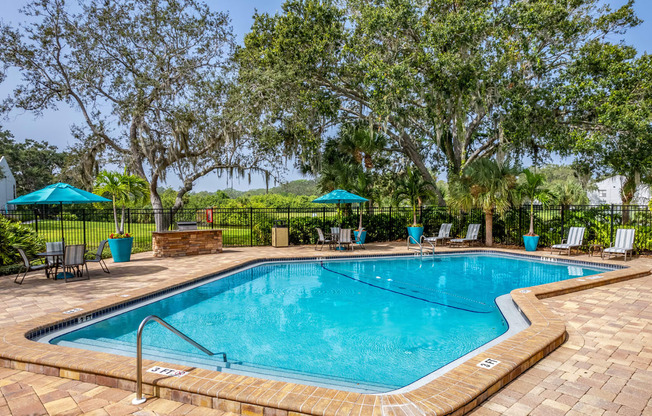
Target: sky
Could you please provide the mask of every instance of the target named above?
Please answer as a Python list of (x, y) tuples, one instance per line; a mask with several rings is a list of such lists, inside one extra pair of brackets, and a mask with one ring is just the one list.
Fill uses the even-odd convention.
[[(74, 142), (70, 132), (70, 126), (82, 122), (81, 113), (62, 104), (58, 110), (47, 111), (39, 118), (30, 113), (14, 111), (9, 114), (7, 119), (0, 119), (0, 126), (13, 134), (15, 139), (21, 141), (27, 138), (47, 141), (63, 150)], [(281, 10), (282, 0), (237, 0), (228, 2), (220, 0), (207, 0), (206, 3), (214, 10), (228, 11), (238, 43), (242, 43), (243, 36), (249, 31), (253, 21), (252, 17), (255, 11), (273, 13)], [(620, 37), (609, 38), (613, 42), (622, 40), (627, 44), (635, 46), (641, 53), (652, 52), (651, 40), (652, 26), (652, 0), (636, 0), (634, 7), (638, 16), (643, 20), (642, 24)], [(264, 179), (260, 176), (253, 176), (250, 184), (247, 179), (227, 181), (225, 174), (220, 178), (214, 173), (196, 181), (194, 191), (213, 191), (231, 186), (241, 190), (265, 187)], [(14, 25), (24, 20), (18, 11), (28, 0), (0, 0), (0, 21)], [(0, 99), (6, 97), (20, 81), (20, 75), (14, 71), (9, 71), (5, 81), (0, 86)], [(303, 177), (290, 165), (288, 174), (283, 178), (287, 181)], [(627, 0), (603, 0), (614, 8), (623, 5)], [(170, 177), (169, 186), (175, 187), (180, 183)]]

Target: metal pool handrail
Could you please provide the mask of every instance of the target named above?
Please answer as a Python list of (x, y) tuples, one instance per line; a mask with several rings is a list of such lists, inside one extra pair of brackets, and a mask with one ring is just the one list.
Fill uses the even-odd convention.
[[(132, 401), (132, 405), (138, 405), (143, 403), (147, 400), (142, 393), (142, 335), (145, 325), (152, 320), (157, 322), (188, 343), (210, 356), (216, 355), (215, 354), (187, 336), (177, 329), (159, 317), (154, 315), (150, 315), (143, 319), (139, 326), (137, 333), (137, 389), (136, 396)], [(224, 361), (227, 361), (226, 353), (222, 353)]]
[[(424, 245), (426, 245), (419, 242), (413, 237), (409, 235), (407, 241), (407, 249), (410, 250), (418, 251), (419, 252), (422, 257), (423, 253)], [(436, 247), (436, 240), (434, 245), (430, 241), (426, 239), (422, 236), (420, 241), (424, 241), (428, 243), (431, 247), (433, 256), (434, 256)], [(418, 246), (418, 249), (410, 246), (412, 245), (410, 244), (414, 244)], [(430, 248), (426, 247), (425, 248), (426, 250), (430, 250)]]

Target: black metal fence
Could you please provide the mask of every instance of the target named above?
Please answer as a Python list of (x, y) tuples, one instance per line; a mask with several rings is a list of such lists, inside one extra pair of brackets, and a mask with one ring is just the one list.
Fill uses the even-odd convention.
[[(316, 208), (212, 208), (199, 210), (161, 211), (173, 228), (178, 221), (196, 221), (200, 229), (222, 228), (225, 246), (262, 246), (271, 244), (271, 227), (279, 220), (289, 226), (290, 244), (313, 244), (317, 236), (315, 228), (327, 229), (338, 224), (357, 229), (359, 218), (358, 208), (348, 206), (339, 211), (332, 205)], [(534, 206), (534, 232), (540, 236), (540, 245), (546, 246), (560, 242), (567, 234), (570, 226), (586, 226), (585, 245), (596, 243), (606, 245), (613, 241), (616, 228), (636, 228), (635, 246), (640, 251), (652, 251), (652, 215), (647, 206), (586, 205), (582, 206)], [(10, 211), (2, 214), (10, 219), (21, 221), (30, 226), (47, 241), (60, 241), (62, 234), (70, 244), (84, 243), (91, 249), (115, 231), (113, 210), (65, 207), (62, 214), (59, 208), (42, 207), (29, 210)], [(406, 239), (406, 226), (412, 223), (411, 208), (383, 207), (363, 211), (363, 224), (367, 232), (368, 241), (375, 242)], [(434, 234), (442, 223), (453, 223), (451, 234), (460, 236), (464, 234), (469, 223), (481, 223), (480, 237), (484, 239), (485, 215), (479, 210), (463, 211), (434, 206), (419, 208), (417, 215), (426, 235)], [(493, 236), (495, 244), (522, 245), (522, 235), (529, 231), (529, 206), (524, 206), (493, 215)], [(124, 230), (133, 236), (135, 251), (151, 250), (151, 232), (155, 230), (154, 209), (126, 209)]]

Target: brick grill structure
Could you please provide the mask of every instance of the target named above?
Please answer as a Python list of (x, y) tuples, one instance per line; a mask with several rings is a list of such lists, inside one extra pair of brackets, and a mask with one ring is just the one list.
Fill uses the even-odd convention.
[(153, 252), (155, 257), (178, 257), (205, 254), (211, 254), (223, 252), (223, 241), (222, 230), (190, 230), (186, 231), (176, 231), (152, 232), (153, 244)]

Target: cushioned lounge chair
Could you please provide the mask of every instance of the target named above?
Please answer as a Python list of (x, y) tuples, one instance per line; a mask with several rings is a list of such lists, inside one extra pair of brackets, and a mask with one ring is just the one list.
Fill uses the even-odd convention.
[(571, 227), (569, 230), (568, 238), (563, 240), (561, 244), (556, 244), (551, 247), (551, 255), (554, 250), (559, 250), (559, 254), (560, 253), (565, 250), (567, 250), (569, 257), (571, 253), (573, 248), (579, 249), (583, 243), (583, 239), (585, 231), (585, 227)]
[(481, 224), (470, 224), (468, 227), (466, 237), (457, 239), (451, 239), (450, 242), (451, 246), (460, 246), (464, 244), (469, 245), (473, 242), (478, 242), (478, 235)]
[(617, 229), (616, 234), (615, 241), (612, 246), (603, 250), (602, 255), (603, 260), (606, 253), (610, 259), (612, 255), (624, 255), (624, 260), (627, 261), (627, 254), (630, 253), (630, 259), (633, 254), (633, 247), (635, 235), (635, 229)]
[(430, 242), (435, 244), (439, 241), (444, 241), (450, 240), (450, 231), (452, 227), (452, 223), (445, 223), (441, 225), (437, 236), (429, 237), (422, 236), (422, 240)]

